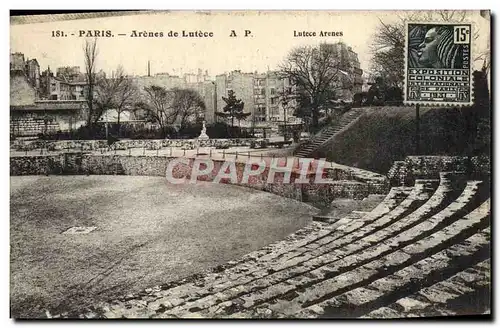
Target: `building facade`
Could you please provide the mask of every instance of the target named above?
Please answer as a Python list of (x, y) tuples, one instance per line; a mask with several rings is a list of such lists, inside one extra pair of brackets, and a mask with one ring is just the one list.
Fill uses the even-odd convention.
[(320, 48), (325, 48), (334, 52), (336, 56), (335, 57), (338, 61), (338, 66), (341, 71), (334, 82), (338, 88), (337, 97), (340, 99), (347, 101), (352, 101), (353, 95), (362, 91), (363, 81), (363, 71), (360, 67), (359, 59), (357, 53), (353, 51), (352, 47), (349, 46), (342, 42), (337, 43), (324, 43), (320, 45)]
[(40, 67), (37, 60), (35, 59), (29, 59), (26, 61), (25, 68), (26, 74), (28, 79), (33, 86), (34, 86), (36, 90), (40, 90)]
[(10, 72), (18, 76), (23, 75), (27, 81), (34, 89), (37, 94), (40, 93), (41, 83), (41, 78), (40, 67), (36, 59), (31, 59), (25, 58), (23, 53), (12, 53), (10, 56)]
[(64, 132), (74, 130), (86, 124), (86, 116), (88, 112), (86, 101), (76, 100), (34, 100), (33, 105), (17, 106), (10, 105), (10, 133), (12, 137), (35, 137), (43, 133), (54, 133), (59, 131)]
[(79, 82), (74, 84), (55, 78), (49, 69), (41, 74), (39, 65), (36, 59), (24, 59), (24, 53), (15, 53), (10, 56), (10, 132), (12, 137), (35, 137), (39, 134), (76, 129), (85, 123), (85, 118), (88, 111), (86, 102), (84, 97), (76, 97), (82, 94), (85, 83)]
[(25, 58), (23, 53), (15, 52), (17, 53), (11, 53), (10, 56), (10, 71), (24, 71), (25, 69)]
[(66, 80), (73, 80), (77, 79), (81, 76), (80, 67), (78, 66), (67, 66), (63, 67), (58, 67), (56, 71), (56, 77)]
[(295, 103), (292, 99), (284, 106), (282, 99), (283, 93), (291, 87), (287, 79), (280, 78), (276, 71), (269, 71), (265, 73), (243, 73), (240, 71), (233, 71), (226, 74), (217, 75), (216, 79), (217, 99), (217, 112), (223, 112), (223, 109), (226, 104), (222, 97), (227, 97), (229, 89), (235, 92), (236, 98), (241, 99), (244, 103), (244, 112), (252, 114), (246, 120), (241, 122), (241, 126), (267, 126), (277, 124), (285, 120), (288, 122), (296, 122), (298, 119), (293, 115), (295, 110)]
[(50, 79), (48, 99), (51, 100), (85, 100), (85, 89), (88, 83), (84, 82), (77, 82), (79, 81), (71, 82), (61, 80), (57, 78), (51, 77)]

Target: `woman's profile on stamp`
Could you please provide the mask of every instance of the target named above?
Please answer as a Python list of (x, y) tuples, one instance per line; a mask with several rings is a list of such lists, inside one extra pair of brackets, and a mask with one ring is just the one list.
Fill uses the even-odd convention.
[(408, 59), (409, 67), (414, 68), (449, 68), (463, 68), (462, 51), (464, 45), (455, 43), (453, 36), (453, 25), (416, 25), (410, 25), (409, 36), (409, 48)]

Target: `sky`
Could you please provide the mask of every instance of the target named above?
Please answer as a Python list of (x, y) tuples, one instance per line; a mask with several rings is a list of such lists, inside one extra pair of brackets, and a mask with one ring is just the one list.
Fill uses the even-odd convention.
[[(176, 12), (160, 12), (127, 16), (85, 19), (25, 24), (10, 24), (10, 52), (23, 52), (27, 58), (36, 58), (44, 71), (49, 65), (52, 70), (61, 66), (80, 66), (84, 71), (83, 50), (85, 36), (79, 37), (80, 31), (110, 31), (115, 37), (101, 37), (97, 39), (98, 50), (97, 67), (108, 74), (121, 64), (129, 75), (147, 75), (147, 60), (151, 61), (151, 74), (164, 72), (176, 75), (187, 73), (196, 73), (198, 69), (207, 70), (211, 76), (234, 70), (240, 70), (244, 72), (263, 72), (275, 69), (293, 47), (307, 44), (316, 45), (322, 42), (336, 42), (341, 41), (352, 47), (358, 55), (362, 70), (369, 69), (371, 56), (370, 45), (373, 34), (381, 20), (387, 23), (396, 21), (401, 12), (381, 11), (346, 11), (328, 12), (324, 11), (290, 12), (271, 11), (263, 12)], [(170, 30), (182, 34), (182, 30), (187, 31), (213, 32), (213, 37), (199, 38), (167, 37)], [(134, 30), (138, 32), (163, 32), (164, 37), (158, 38), (130, 37)], [(320, 36), (320, 31), (331, 32), (342, 32), (342, 36)], [(302, 32), (315, 32), (317, 36), (297, 37), (293, 35)], [(52, 31), (62, 31), (68, 36), (62, 37), (52, 37)], [(251, 30), (250, 36), (244, 37), (244, 30)], [(233, 29), (238, 37), (229, 37)]]

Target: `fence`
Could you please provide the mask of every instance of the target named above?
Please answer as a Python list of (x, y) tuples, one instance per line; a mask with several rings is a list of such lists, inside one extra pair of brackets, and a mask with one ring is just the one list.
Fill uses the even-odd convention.
[(11, 156), (28, 156), (49, 155), (63, 153), (87, 153), (117, 155), (142, 156), (157, 156), (180, 157), (198, 157), (220, 159), (231, 158), (235, 159), (256, 158), (289, 158), (293, 157), (292, 152), (287, 149), (274, 149), (270, 148), (260, 149), (244, 149), (244, 146), (238, 147), (232, 147), (228, 149), (218, 149), (215, 147), (160, 147), (155, 149), (147, 146), (124, 149), (120, 149), (109, 147), (101, 147), (97, 149), (87, 149), (83, 144), (78, 148), (70, 147), (55, 150), (42, 145), (38, 149), (11, 150)]

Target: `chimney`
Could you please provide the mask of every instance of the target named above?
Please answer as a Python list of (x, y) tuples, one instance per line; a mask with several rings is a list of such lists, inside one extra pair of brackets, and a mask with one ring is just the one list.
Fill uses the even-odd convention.
[(150, 74), (150, 62), (148, 59), (148, 77), (152, 76)]

